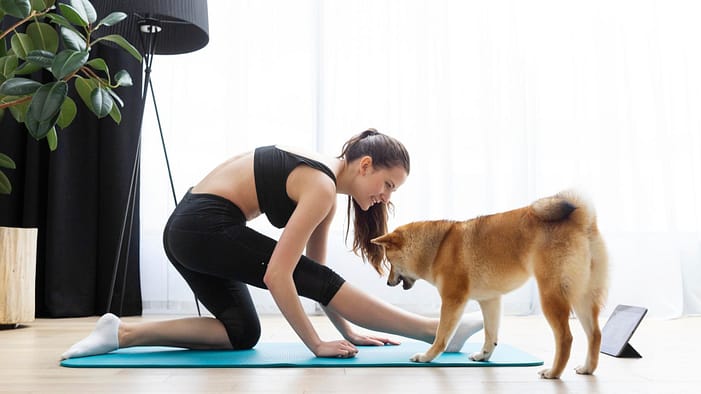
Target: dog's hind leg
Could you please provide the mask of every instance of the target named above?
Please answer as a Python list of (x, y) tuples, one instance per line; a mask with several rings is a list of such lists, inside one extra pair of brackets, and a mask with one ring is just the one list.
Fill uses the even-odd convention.
[(571, 308), (559, 283), (554, 284), (539, 280), (538, 282), (542, 308), (544, 314), (553, 331), (556, 347), (554, 360), (551, 368), (542, 370), (539, 373), (542, 378), (553, 379), (559, 378), (565, 367), (570, 355), (572, 342), (573, 338), (570, 330), (569, 321), (569, 315)]
[(601, 341), (601, 332), (598, 320), (599, 310), (599, 306), (588, 297), (583, 297), (585, 298), (574, 304), (573, 308), (578, 319), (582, 327), (586, 334), (588, 342), (588, 351), (585, 363), (575, 369), (578, 374), (592, 374), (597, 367), (598, 363)]
[(501, 316), (501, 296), (499, 296), (491, 299), (478, 301), (483, 315), (485, 334), (484, 343), (481, 350), (470, 355), (470, 359), (477, 361), (486, 361), (490, 358), (498, 343), (498, 333)]
[(605, 305), (608, 287), (608, 259), (605, 244), (598, 232), (594, 231), (590, 237), (590, 242), (591, 258), (589, 266), (591, 270), (589, 281), (584, 292), (574, 304), (573, 308), (587, 336), (588, 342), (588, 351), (585, 363), (575, 369), (578, 374), (592, 374), (597, 367), (599, 358), (602, 334), (600, 328), (598, 319), (601, 308)]

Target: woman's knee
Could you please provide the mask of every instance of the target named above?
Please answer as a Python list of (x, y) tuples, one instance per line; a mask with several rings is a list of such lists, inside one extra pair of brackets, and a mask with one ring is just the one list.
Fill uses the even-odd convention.
[(260, 324), (246, 324), (244, 328), (237, 333), (236, 333), (234, 338), (232, 339), (230, 334), (230, 340), (232, 340), (232, 347), (236, 350), (245, 350), (253, 348), (258, 342), (260, 338), (261, 334)]
[(244, 319), (233, 317), (219, 316), (218, 319), (224, 324), (231, 344), (234, 350), (245, 350), (253, 348), (259, 341), (261, 334), (261, 327), (258, 319)]

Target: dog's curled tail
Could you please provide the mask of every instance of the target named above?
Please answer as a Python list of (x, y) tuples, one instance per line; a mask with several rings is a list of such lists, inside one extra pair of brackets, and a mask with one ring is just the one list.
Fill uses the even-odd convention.
[(578, 192), (571, 190), (567, 190), (550, 197), (541, 198), (530, 205), (535, 216), (544, 221), (553, 222), (561, 221), (566, 219), (586, 228), (594, 224), (596, 219), (594, 210), (591, 204)]

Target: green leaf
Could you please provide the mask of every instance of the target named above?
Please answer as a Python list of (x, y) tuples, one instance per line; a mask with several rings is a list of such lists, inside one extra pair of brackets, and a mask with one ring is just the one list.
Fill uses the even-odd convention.
[(78, 76), (75, 80), (75, 86), (76, 90), (84, 103), (93, 113), (94, 111), (91, 100), (91, 95), (92, 91), (96, 88), (96, 84), (92, 81)]
[(58, 6), (61, 12), (61, 13), (71, 24), (83, 27), (86, 27), (88, 24), (87, 20), (87, 16), (80, 15), (80, 12), (70, 5), (62, 3), (60, 2)]
[(91, 24), (97, 21), (97, 13), (94, 7), (89, 0), (70, 0), (70, 3), (73, 8), (79, 12), (81, 16)]
[[(16, 76), (17, 75), (25, 75), (33, 73), (42, 69), (42, 66), (39, 65), (35, 63), (27, 61), (19, 66), (15, 71)], [(29, 60), (29, 58), (26, 59)]]
[(27, 62), (41, 66), (43, 68), (47, 68), (47, 69), (51, 67), (55, 58), (55, 54), (52, 52), (44, 50), (33, 50), (27, 54)]
[(0, 73), (6, 78), (10, 78), (14, 75), (14, 71), (15, 71), (18, 65), (18, 57), (14, 55), (11, 55), (0, 58)]
[(58, 25), (69, 29), (74, 31), (74, 32), (78, 33), (78, 30), (63, 16), (59, 14), (53, 13), (49, 13), (44, 16), (49, 19), (54, 23)]
[(93, 42), (94, 44), (101, 41), (109, 41), (114, 43), (118, 45), (125, 50), (135, 58), (139, 61), (141, 61), (142, 57), (138, 50), (125, 39), (119, 35), (113, 34), (111, 35), (104, 36), (97, 39)]
[(9, 79), (0, 85), (0, 94), (6, 95), (19, 96), (23, 96), (32, 94), (43, 85), (36, 81), (30, 79), (24, 78), (13, 78)]
[(49, 131), (46, 136), (50, 151), (55, 151), (57, 148), (58, 141), (57, 140), (57, 134), (55, 126), (54, 125)]
[(29, 106), (27, 117), (40, 122), (46, 121), (58, 116), (61, 107), (66, 97), (68, 90), (68, 84), (64, 81), (55, 81), (47, 84), (39, 88), (34, 95)]
[(66, 97), (66, 99), (62, 104), (58, 120), (57, 121), (57, 125), (63, 129), (67, 127), (71, 124), (75, 117), (77, 113), (77, 107), (74, 101), (70, 97)]
[(59, 80), (76, 71), (85, 64), (88, 59), (89, 53), (86, 51), (75, 51), (66, 49), (57, 54), (52, 65), (52, 72), (55, 78)]
[(51, 5), (47, 5), (45, 1), (41, 0), (30, 0), (31, 5), (31, 9), (37, 11), (42, 11), (49, 7)]
[(31, 37), (36, 49), (41, 49), (55, 53), (58, 49), (59, 42), (57, 33), (53, 27), (47, 23), (35, 22), (37, 23), (32, 23), (27, 26), (26, 33)]
[(101, 87), (99, 87), (91, 92), (91, 99), (93, 107), (93, 113), (100, 119), (106, 116), (111, 112), (114, 102), (112, 98), (107, 91), (107, 90)]
[(5, 174), (1, 171), (0, 172), (0, 194), (11, 194), (12, 189), (11, 184), (9, 180)]
[(78, 51), (84, 51), (87, 49), (86, 38), (77, 32), (73, 30), (68, 28), (62, 27), (60, 31), (66, 48), (67, 49)]
[(114, 105), (111, 110), (109, 116), (113, 119), (116, 124), (120, 124), (121, 122), (122, 116), (118, 106), (116, 105)]
[(14, 161), (8, 156), (2, 153), (0, 153), (0, 167), (4, 168), (15, 169), (16, 169), (16, 165)]
[(107, 16), (100, 21), (96, 27), (96, 29), (101, 26), (111, 26), (116, 24), (127, 18), (127, 14), (123, 12), (112, 12)]
[(34, 45), (33, 41), (29, 35), (24, 33), (17, 33), (12, 36), (11, 41), (11, 46), (16, 56), (23, 60), (26, 58), (27, 53), (35, 49), (37, 49)]
[(133, 86), (133, 82), (131, 77), (129, 73), (125, 70), (121, 70), (115, 74), (115, 82), (116, 82), (118, 86), (122, 86), (127, 87)]
[(52, 117), (46, 120), (41, 121), (36, 119), (33, 115), (31, 111), (29, 111), (24, 122), (31, 136), (38, 140), (44, 138), (50, 131), (54, 126), (58, 118), (58, 112)]
[(0, 0), (0, 8), (7, 14), (13, 16), (17, 18), (22, 19), (30, 15), (31, 9), (31, 4), (29, 0)]
[(90, 66), (94, 69), (97, 70), (104, 72), (107, 76), (109, 79), (109, 69), (107, 64), (103, 59), (99, 58), (95, 58), (85, 63)]

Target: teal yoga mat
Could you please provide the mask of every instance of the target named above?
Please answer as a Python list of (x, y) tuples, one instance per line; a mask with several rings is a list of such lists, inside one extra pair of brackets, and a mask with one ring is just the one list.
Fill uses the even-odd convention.
[(426, 343), (409, 341), (396, 346), (361, 346), (356, 357), (347, 359), (331, 358), (317, 358), (301, 343), (260, 343), (252, 350), (227, 351), (223, 350), (191, 350), (161, 347), (137, 347), (117, 350), (108, 354), (64, 360), (60, 364), (65, 367), (86, 368), (247, 368), (288, 367), (311, 368), (340, 367), (344, 368), (357, 367), (517, 367), (542, 365), (543, 361), (527, 353), (508, 345), (500, 344), (495, 351), (489, 362), (477, 362), (469, 359), (469, 354), (480, 349), (481, 344), (467, 343), (463, 348), (461, 353), (444, 353), (430, 363), (416, 363), (408, 360), (413, 354), (425, 351), (430, 346)]

